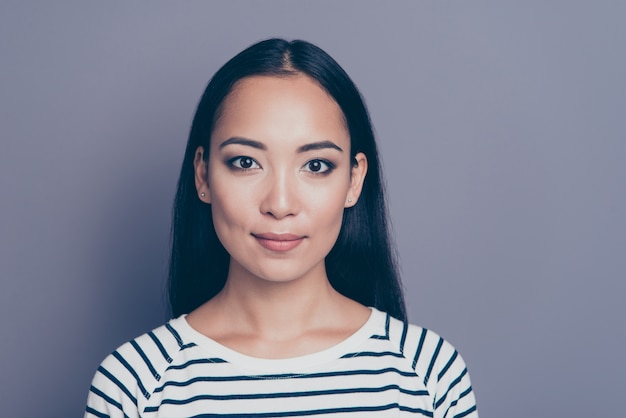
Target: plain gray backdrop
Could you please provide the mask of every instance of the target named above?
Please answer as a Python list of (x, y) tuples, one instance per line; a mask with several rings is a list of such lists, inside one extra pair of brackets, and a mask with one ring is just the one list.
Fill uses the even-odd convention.
[(308, 39), (325, 49), (348, 71), (365, 96), (377, 133), (387, 178), (389, 202), (412, 321), (437, 331), (456, 346), (468, 364), (482, 417), (623, 417), (626, 336), (624, 298), (626, 291), (626, 3), (622, 1), (159, 1), (129, 2), (67, 1), (3, 1), (0, 5), (0, 416), (5, 417), (81, 417), (92, 376), (100, 361), (120, 344), (168, 319), (164, 296), (171, 204), (193, 111), (209, 78), (228, 58), (254, 42), (270, 36)]

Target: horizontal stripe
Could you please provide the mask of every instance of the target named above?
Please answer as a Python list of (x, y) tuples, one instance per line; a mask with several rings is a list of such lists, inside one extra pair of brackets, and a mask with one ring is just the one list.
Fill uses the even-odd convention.
[(203, 358), (201, 359), (194, 359), (178, 365), (172, 365), (168, 366), (167, 371), (172, 370), (181, 370), (193, 365), (208, 364), (228, 363), (226, 361), (220, 358)]
[(199, 382), (239, 382), (266, 380), (289, 379), (314, 379), (344, 376), (373, 376), (388, 373), (393, 373), (405, 377), (409, 377), (414, 376), (414, 372), (407, 372), (393, 368), (387, 368), (378, 370), (369, 370), (365, 369), (344, 371), (328, 372), (304, 374), (288, 374), (266, 375), (251, 376), (247, 375), (223, 376), (204, 376), (187, 380), (182, 382), (172, 381), (165, 382), (163, 385), (155, 389), (154, 393), (163, 391), (166, 387), (171, 386), (184, 387)]
[[(290, 417), (341, 414), (353, 416), (379, 416), (404, 413), (425, 417), (448, 418), (477, 418), (474, 396), (468, 373), (462, 358), (453, 347), (434, 332), (402, 322), (379, 312), (372, 314), (370, 329), (351, 342), (343, 352), (336, 351), (327, 359), (316, 354), (302, 357), (302, 364), (292, 360), (262, 360), (262, 371), (255, 375), (248, 374), (230, 350), (224, 350), (218, 345), (205, 344), (181, 317), (120, 347), (99, 368), (89, 393), (86, 415), (154, 418), (158, 415), (171, 416), (226, 417)], [(296, 364), (295, 370), (288, 364)]]
[(392, 352), (388, 351), (380, 352), (366, 351), (368, 352), (362, 352), (348, 353), (340, 358), (345, 358), (368, 357), (385, 357), (390, 356), (388, 357), (402, 358), (404, 357), (402, 353), (396, 352)]
[[(395, 409), (399, 409), (399, 405), (395, 403), (373, 407), (349, 407), (296, 411), (261, 413), (226, 414), (205, 414), (195, 415), (191, 418), (227, 417), (233, 418), (237, 417), (241, 418), (248, 417), (258, 418), (279, 417), (306, 416), (311, 416), (329, 414), (347, 413), (368, 412), (380, 412)], [(430, 418), (434, 415), (431, 412), (420, 409), (416, 409), (406, 408), (404, 412), (418, 413)]]
[[(161, 401), (161, 405), (171, 404), (174, 405), (183, 405), (202, 400), (215, 400), (219, 401), (228, 400), (243, 400), (266, 399), (285, 399), (301, 397), (309, 397), (335, 395), (365, 393), (378, 393), (392, 390), (396, 390), (404, 394), (412, 396), (428, 396), (428, 391), (424, 390), (410, 391), (402, 388), (397, 385), (389, 385), (384, 387), (366, 388), (333, 389), (316, 391), (297, 392), (267, 393), (220, 395), (200, 395), (185, 399), (165, 399)], [(153, 412), (159, 409), (159, 407), (146, 408), (146, 412)]]

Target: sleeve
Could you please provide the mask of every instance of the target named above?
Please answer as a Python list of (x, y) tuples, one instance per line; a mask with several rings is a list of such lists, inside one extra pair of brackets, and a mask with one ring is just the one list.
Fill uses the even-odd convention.
[(476, 406), (476, 402), (467, 368), (464, 361), (460, 355), (451, 344), (440, 338), (433, 359), (435, 363), (436, 376), (430, 376), (436, 378), (434, 405), (435, 413), (434, 418), (478, 418), (478, 414)]
[(133, 369), (123, 357), (118, 350), (107, 357), (97, 369), (90, 388), (84, 417), (138, 418), (139, 414), (138, 398), (141, 394), (136, 374)]

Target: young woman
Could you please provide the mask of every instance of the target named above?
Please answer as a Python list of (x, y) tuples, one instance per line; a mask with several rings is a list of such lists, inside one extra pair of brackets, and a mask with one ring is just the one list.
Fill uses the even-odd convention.
[(191, 129), (177, 191), (173, 221), (173, 243), (170, 269), (169, 294), (174, 319), (167, 324), (120, 347), (101, 364), (93, 380), (85, 416), (144, 417), (209, 417), (372, 416), (477, 417), (474, 396), (464, 362), (451, 345), (432, 332), (407, 323), (405, 306), (389, 236), (378, 155), (369, 117), (358, 90), (338, 64), (322, 50), (308, 42), (271, 39), (253, 45), (230, 60), (212, 78), (200, 102)]

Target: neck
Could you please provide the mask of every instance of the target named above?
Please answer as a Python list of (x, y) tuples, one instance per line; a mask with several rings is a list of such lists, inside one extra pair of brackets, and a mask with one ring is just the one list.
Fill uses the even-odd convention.
[(325, 270), (305, 277), (285, 282), (276, 282), (249, 277), (244, 274), (240, 275), (230, 274), (224, 288), (213, 301), (218, 309), (230, 318), (229, 322), (241, 328), (241, 332), (260, 335), (278, 339), (294, 337), (308, 330), (323, 326), (329, 320), (333, 317), (336, 302), (344, 298), (332, 288), (326, 277)]
[(238, 269), (231, 269), (224, 289), (212, 299), (187, 316), (188, 323), (196, 330), (230, 348), (248, 355), (265, 358), (283, 358), (306, 354), (322, 350), (345, 339), (365, 323), (370, 314), (370, 310), (338, 293), (330, 284), (324, 270), (296, 279), (279, 282), (261, 279), (244, 274), (234, 274)]

